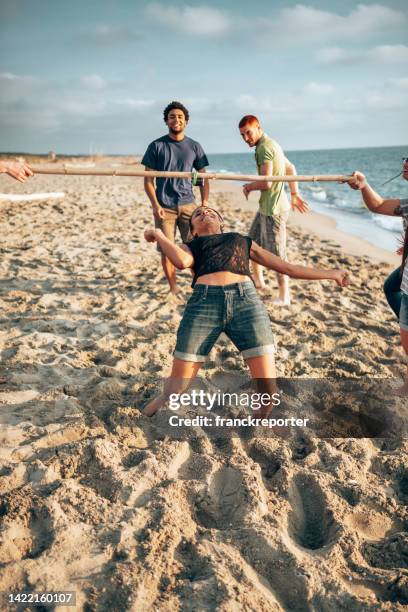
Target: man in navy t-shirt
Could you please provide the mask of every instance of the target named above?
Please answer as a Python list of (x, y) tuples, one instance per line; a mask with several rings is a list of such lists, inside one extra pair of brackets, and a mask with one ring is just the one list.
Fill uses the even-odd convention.
[[(141, 162), (147, 170), (190, 172), (194, 169), (200, 172), (205, 172), (205, 168), (208, 164), (208, 160), (200, 144), (185, 135), (184, 131), (187, 125), (189, 118), (188, 110), (179, 102), (172, 102), (163, 110), (164, 120), (168, 128), (168, 134), (150, 143)], [(191, 180), (178, 178), (157, 178), (155, 186), (153, 177), (146, 177), (144, 181), (144, 189), (151, 203), (156, 227), (162, 229), (165, 236), (175, 242), (176, 228), (178, 226), (183, 243), (187, 241), (189, 230), (189, 220), (196, 207)], [(163, 270), (170, 286), (170, 290), (173, 294), (177, 294), (176, 269), (170, 260), (162, 252), (162, 262)], [(209, 189), (208, 181), (206, 179), (200, 187), (202, 206), (208, 205)]]

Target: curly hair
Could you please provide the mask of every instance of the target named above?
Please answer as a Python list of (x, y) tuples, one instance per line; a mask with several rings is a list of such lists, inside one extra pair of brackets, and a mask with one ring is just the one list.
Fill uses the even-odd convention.
[(186, 122), (190, 121), (189, 120), (189, 113), (186, 107), (181, 103), (177, 101), (172, 101), (171, 103), (167, 105), (163, 112), (164, 122), (167, 123), (168, 116), (171, 110), (176, 109), (177, 109), (181, 110), (184, 114)]

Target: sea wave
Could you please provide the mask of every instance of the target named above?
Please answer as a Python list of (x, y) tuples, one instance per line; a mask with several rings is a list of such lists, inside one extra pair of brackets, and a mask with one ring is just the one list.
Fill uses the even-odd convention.
[(217, 168), (209, 166), (207, 169), (208, 172), (211, 173), (233, 174), (243, 174), (243, 172), (239, 170), (234, 170), (222, 168)]
[(311, 197), (319, 201), (326, 201), (327, 199), (327, 195), (326, 190), (319, 186), (310, 185), (306, 185), (308, 186), (303, 187), (304, 191), (307, 192), (311, 192)]
[[(359, 169), (365, 173), (370, 183), (381, 194), (390, 198), (400, 198), (405, 196), (407, 184), (400, 178), (383, 186), (384, 181), (397, 173), (401, 158), (406, 152), (406, 147), (376, 147), (378, 148), (299, 151), (287, 151), (287, 156), (295, 165), (300, 174), (308, 175), (321, 174), (349, 174), (355, 169)], [(334, 182), (308, 183), (299, 183), (301, 193), (314, 211), (334, 218), (341, 230), (359, 236), (378, 246), (394, 252), (401, 232), (401, 221), (393, 218), (371, 214), (364, 205), (360, 193), (352, 190), (346, 185)], [(257, 174), (253, 152), (218, 154), (211, 155), (212, 171), (242, 174)]]
[(372, 221), (377, 225), (391, 232), (398, 234), (402, 234), (403, 231), (401, 219), (396, 219), (388, 216), (378, 215), (372, 215)]
[(334, 208), (355, 214), (362, 214), (365, 210), (364, 206), (359, 202), (353, 201), (352, 197), (348, 197), (348, 193), (341, 190), (330, 188), (324, 188), (320, 186), (306, 185), (301, 187), (306, 199), (310, 198), (311, 202), (315, 201), (321, 203), (323, 202), (326, 207), (331, 209)]
[(308, 194), (304, 194), (306, 199), (313, 205), (313, 201), (325, 207), (328, 211), (335, 209), (343, 212), (347, 212), (356, 215), (361, 215), (366, 213), (366, 209), (361, 204), (357, 204), (345, 198), (339, 196), (339, 195), (322, 190)]

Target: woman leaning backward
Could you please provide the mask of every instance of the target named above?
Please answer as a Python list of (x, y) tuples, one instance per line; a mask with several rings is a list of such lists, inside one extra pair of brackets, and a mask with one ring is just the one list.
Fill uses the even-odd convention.
[[(257, 293), (250, 276), (249, 261), (253, 261), (261, 265), (294, 278), (312, 280), (327, 279), (334, 280), (341, 288), (349, 284), (346, 270), (324, 270), (295, 265), (282, 260), (259, 246), (248, 237), (235, 232), (223, 232), (223, 219), (217, 211), (208, 207), (199, 207), (193, 213), (190, 224), (193, 240), (186, 245), (179, 246), (169, 241), (159, 229), (147, 229), (144, 234), (147, 241), (159, 243), (162, 250), (178, 269), (190, 268), (194, 271), (193, 292), (187, 303), (178, 331), (171, 374), (164, 384), (163, 392), (145, 407), (144, 414), (150, 416), (165, 404), (171, 394), (180, 394), (185, 391), (205, 360), (220, 334), (224, 332), (237, 347), (249, 368), (252, 378), (256, 380), (258, 390), (272, 394), (276, 391), (274, 358), (275, 346), (269, 318), (265, 308)], [(272, 408), (268, 405), (258, 416), (266, 416)]]

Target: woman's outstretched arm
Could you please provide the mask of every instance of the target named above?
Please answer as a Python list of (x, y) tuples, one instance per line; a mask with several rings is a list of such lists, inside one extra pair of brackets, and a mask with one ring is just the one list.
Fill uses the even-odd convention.
[(250, 253), (250, 259), (263, 266), (294, 278), (300, 279), (317, 280), (334, 280), (339, 286), (344, 287), (348, 285), (349, 281), (348, 273), (346, 270), (338, 269), (327, 270), (308, 267), (292, 264), (286, 261), (264, 249), (254, 242), (252, 242)]
[(362, 191), (361, 192), (363, 200), (368, 209), (374, 213), (392, 216), (395, 215), (395, 210), (400, 206), (400, 199), (386, 199), (380, 196), (368, 183), (364, 174), (360, 172), (353, 172), (353, 178), (348, 181), (348, 183), (353, 189)]
[(180, 247), (169, 240), (164, 234), (161, 229), (145, 229), (144, 236), (148, 242), (158, 242), (164, 254), (169, 258), (176, 268), (181, 269), (192, 268), (194, 264), (194, 259), (190, 250), (185, 244)]

